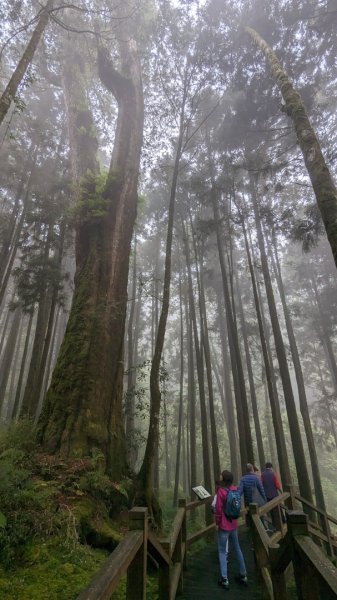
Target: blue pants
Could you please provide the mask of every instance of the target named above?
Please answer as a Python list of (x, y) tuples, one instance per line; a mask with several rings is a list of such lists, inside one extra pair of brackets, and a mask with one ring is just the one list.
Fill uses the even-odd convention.
[(240, 547), (238, 537), (238, 533), (237, 529), (230, 531), (226, 531), (218, 528), (218, 549), (220, 568), (220, 574), (222, 578), (227, 578), (227, 566), (228, 544), (228, 540), (230, 540), (234, 546), (235, 551), (236, 555), (239, 565), (239, 569), (240, 575), (246, 575), (246, 568), (243, 555)]

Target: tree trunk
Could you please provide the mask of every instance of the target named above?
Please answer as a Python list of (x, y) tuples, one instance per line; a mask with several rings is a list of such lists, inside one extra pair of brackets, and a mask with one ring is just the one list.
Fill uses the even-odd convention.
[(165, 337), (167, 319), (169, 310), (172, 263), (172, 250), (174, 219), (175, 204), (180, 162), (182, 150), (184, 131), (185, 106), (187, 95), (187, 76), (185, 77), (184, 90), (180, 111), (179, 120), (179, 133), (178, 137), (173, 171), (170, 192), (165, 258), (164, 278), (162, 300), (162, 305), (152, 363), (150, 377), (150, 419), (147, 440), (143, 462), (139, 474), (139, 478), (141, 489), (141, 493), (144, 493), (147, 506), (151, 509), (153, 496), (152, 487), (155, 450), (158, 445), (159, 439), (159, 423), (161, 403), (160, 376), (160, 367)]
[(239, 278), (236, 278), (237, 288), (238, 310), (241, 325), (242, 335), (245, 351), (248, 376), (251, 400), (255, 429), (259, 460), (260, 466), (265, 465), (265, 455), (259, 417), (259, 410), (258, 406), (254, 380), (252, 363), (250, 353), (248, 336), (245, 317), (242, 300)]
[(21, 309), (17, 308), (15, 310), (3, 355), (2, 359), (1, 370), (0, 397), (0, 408), (2, 409), (4, 403), (8, 380), (10, 375), (16, 345), (19, 331), (22, 314)]
[(255, 188), (255, 183), (251, 177), (251, 195), (253, 206), (258, 242), (260, 251), (261, 263), (273, 333), (284, 394), (293, 449), (297, 475), (301, 495), (312, 503), (312, 494), (301, 435), (294, 396), (291, 383), (287, 359), (276, 306), (269, 269), (265, 247)]
[(222, 357), (223, 370), (224, 376), (225, 396), (228, 420), (228, 435), (230, 451), (230, 458), (231, 470), (234, 477), (234, 481), (238, 481), (240, 471), (239, 467), (240, 461), (237, 440), (234, 405), (230, 373), (230, 360), (228, 351), (226, 319), (224, 317), (224, 309), (220, 291), (216, 287), (217, 303), (218, 307), (219, 323)]
[[(211, 444), (213, 459), (213, 467), (214, 481), (218, 480), (222, 470), (220, 464), (219, 449), (217, 436), (216, 421), (214, 406), (214, 397), (212, 371), (210, 349), (207, 320), (206, 304), (203, 277), (203, 258), (202, 254), (199, 261), (200, 263), (200, 270), (197, 266), (197, 273), (199, 272), (198, 284), (199, 294), (199, 304), (201, 333), (201, 343), (203, 348), (205, 361), (207, 381), (208, 386), (209, 406), (211, 437)], [(198, 261), (196, 244), (194, 242), (196, 266)], [(195, 236), (193, 232), (193, 238), (195, 241)]]
[[(68, 457), (89, 456), (94, 446), (104, 453), (107, 473), (117, 481), (126, 473), (126, 448), (122, 408), (123, 360), (123, 347), (130, 248), (137, 207), (137, 186), (143, 127), (143, 103), (140, 65), (135, 41), (127, 30), (129, 19), (123, 19), (125, 29), (119, 37), (120, 72), (115, 69), (105, 51), (100, 47), (98, 55), (99, 74), (103, 83), (119, 103), (114, 146), (109, 173), (103, 191), (98, 184), (97, 141), (92, 116), (87, 108), (83, 64), (79, 54), (68, 57), (63, 76), (72, 155), (72, 167), (77, 188), (78, 212), (76, 235), (76, 269), (73, 300), (66, 331), (40, 420), (38, 437), (45, 451)], [(120, 5), (121, 17), (125, 17), (128, 5)], [(91, 212), (92, 200), (97, 200)]]
[(20, 411), (21, 405), (21, 399), (22, 387), (26, 366), (28, 351), (29, 346), (30, 342), (31, 331), (34, 317), (34, 313), (32, 311), (29, 315), (29, 319), (27, 328), (24, 348), (21, 363), (19, 375), (16, 390), (14, 402), (12, 415), (13, 419), (17, 419)]
[(190, 486), (194, 488), (197, 484), (197, 469), (196, 446), (196, 397), (194, 359), (193, 330), (193, 325), (191, 315), (191, 308), (188, 304), (185, 288), (184, 291), (186, 324), (187, 340), (188, 372), (188, 408), (187, 431), (187, 448), (189, 443), (189, 451), (190, 459), (188, 463), (190, 466)]
[(311, 180), (315, 195), (335, 261), (337, 266), (337, 190), (323, 156), (319, 142), (306, 112), (305, 106), (300, 95), (294, 88), (276, 55), (270, 47), (257, 32), (249, 27), (244, 28), (263, 52), (270, 66), (272, 74), (281, 92), (285, 105), (284, 111), (292, 119), (308, 173)]
[(125, 406), (125, 429), (127, 448), (127, 456), (129, 465), (134, 469), (137, 455), (134, 438), (135, 422), (135, 400), (136, 368), (134, 352), (135, 346), (135, 341), (133, 336), (136, 301), (137, 287), (137, 239), (135, 234), (134, 243), (133, 258), (132, 281), (130, 306), (130, 310), (128, 323), (127, 346), (128, 357), (127, 386)]
[(178, 493), (180, 474), (181, 452), (181, 448), (183, 441), (183, 403), (184, 381), (184, 340), (183, 317), (183, 303), (182, 292), (181, 277), (180, 275), (179, 280), (180, 315), (180, 371), (179, 394), (179, 408), (178, 417), (177, 440), (176, 465), (175, 466), (175, 479), (174, 490), (173, 505), (177, 507), (178, 501)]
[(224, 297), (227, 319), (230, 350), (234, 384), (237, 376), (237, 384), (239, 389), (235, 392), (237, 416), (242, 473), (246, 472), (246, 466), (247, 462), (254, 463), (254, 453), (250, 426), (250, 422), (246, 389), (239, 342), (237, 329), (234, 320), (230, 297), (230, 293), (223, 251), (223, 245), (220, 228), (220, 214), (215, 190), (213, 188), (211, 192), (217, 240), (217, 245), (221, 269)]
[[(274, 268), (277, 283), (283, 309), (295, 373), (297, 383), (300, 408), (307, 440), (308, 447), (311, 465), (317, 506), (322, 510), (326, 512), (326, 508), (320, 473), (319, 466), (311, 423), (302, 368), (290, 314), (287, 303), (283, 282), (280, 262), (278, 254), (277, 242), (274, 234), (273, 239), (273, 244), (274, 256), (270, 247), (270, 253)], [(323, 517), (321, 517), (321, 525), (324, 531), (326, 527), (326, 523)]]
[[(246, 226), (243, 214), (241, 220), (250, 275), (252, 283), (254, 301), (258, 324), (264, 365), (264, 369), (270, 404), (273, 422), (281, 478), (284, 484), (291, 484), (291, 477), (285, 438), (275, 377), (270, 346), (266, 334), (266, 327), (263, 312), (263, 308), (258, 289), (252, 257), (248, 239)], [(272, 433), (268, 429), (268, 435)]]
[[(189, 306), (190, 317), (193, 329), (194, 343), (198, 381), (200, 409), (202, 448), (204, 485), (209, 491), (212, 487), (211, 468), (209, 442), (207, 422), (207, 417), (205, 393), (204, 370), (201, 348), (199, 342), (195, 306), (192, 279), (191, 265), (189, 245), (186, 231), (183, 220), (182, 222), (183, 235), (188, 278), (188, 284)], [(192, 345), (190, 339), (190, 357), (192, 357)], [(191, 458), (192, 456), (192, 437), (191, 435)], [(193, 475), (191, 471), (192, 486), (193, 484)], [(191, 404), (190, 408), (192, 412), (194, 407)], [(190, 377), (194, 377), (194, 372), (192, 372)], [(195, 423), (195, 412), (193, 418)]]
[(53, 4), (53, 0), (48, 0), (46, 6), (41, 9), (39, 19), (37, 25), (25, 50), (0, 99), (0, 126), (3, 121), (8, 111), (27, 70), (31, 63), (38, 45), (48, 23), (50, 14)]

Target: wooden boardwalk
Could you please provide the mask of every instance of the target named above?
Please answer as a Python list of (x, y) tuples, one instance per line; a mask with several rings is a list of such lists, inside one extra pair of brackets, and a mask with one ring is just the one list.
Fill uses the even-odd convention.
[(188, 566), (187, 570), (184, 574), (184, 592), (182, 596), (178, 596), (183, 600), (215, 600), (227, 598), (229, 600), (263, 600), (267, 597), (258, 578), (254, 562), (254, 554), (252, 548), (252, 543), (246, 526), (239, 527), (239, 535), (240, 543), (246, 563), (248, 576), (248, 587), (244, 586), (235, 582), (235, 577), (238, 573), (238, 567), (234, 550), (230, 550), (228, 574), (229, 574), (230, 590), (225, 590), (218, 585), (219, 572), (218, 559), (216, 540), (216, 534), (210, 537), (204, 548), (188, 556)]

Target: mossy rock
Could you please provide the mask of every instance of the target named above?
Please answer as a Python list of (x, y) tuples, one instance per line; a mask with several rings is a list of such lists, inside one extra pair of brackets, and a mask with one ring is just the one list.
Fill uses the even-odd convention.
[(110, 552), (116, 547), (121, 540), (121, 534), (114, 528), (114, 524), (110, 519), (105, 505), (96, 499), (87, 496), (80, 499), (74, 504), (73, 510), (77, 523), (78, 532), (81, 540), (94, 547), (107, 548)]

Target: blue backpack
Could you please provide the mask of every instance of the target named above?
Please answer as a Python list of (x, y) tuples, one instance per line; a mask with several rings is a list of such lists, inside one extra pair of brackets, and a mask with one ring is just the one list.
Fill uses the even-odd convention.
[(226, 502), (224, 504), (223, 510), (226, 517), (230, 520), (236, 519), (240, 516), (241, 506), (241, 495), (239, 490), (229, 490), (226, 498)]

